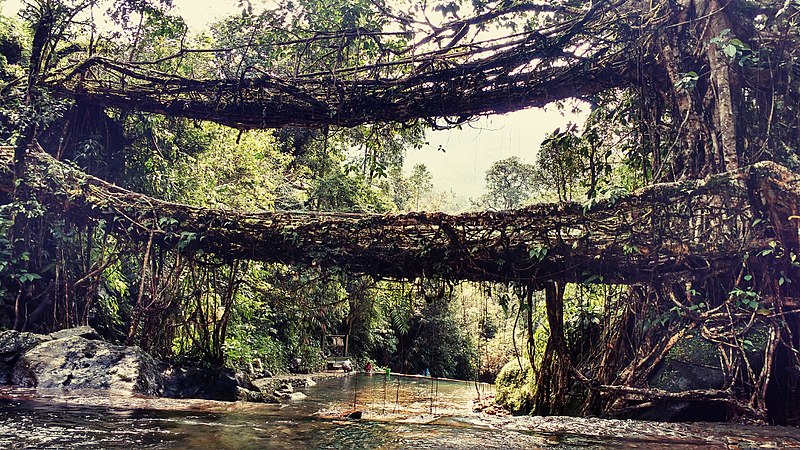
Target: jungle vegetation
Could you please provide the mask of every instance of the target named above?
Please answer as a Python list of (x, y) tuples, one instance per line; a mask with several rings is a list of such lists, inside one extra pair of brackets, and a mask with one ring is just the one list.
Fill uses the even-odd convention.
[[(715, 405), (721, 419), (744, 418), (785, 423), (796, 421), (798, 400), (798, 200), (800, 4), (796, 1), (585, 1), (459, 0), (418, 2), (286, 0), (263, 12), (243, 1), (241, 15), (220, 20), (203, 33), (193, 35), (165, 0), (28, 0), (20, 16), (0, 20), (0, 138), (5, 142), (0, 275), (4, 327), (43, 331), (90, 323), (114, 340), (139, 345), (161, 357), (197, 359), (215, 364), (285, 368), (298, 358), (311, 370), (318, 364), (328, 334), (344, 334), (352, 352), (406, 372), (430, 368), (437, 376), (492, 377), (502, 363), (529, 392), (519, 409), (542, 413), (624, 415), (667, 403)], [(552, 131), (541, 145), (535, 165), (501, 160), (487, 174), (487, 194), (474, 203), (482, 209), (457, 215), (419, 210), (441, 209), (446, 196), (437, 195), (423, 166), (407, 177), (401, 170), (405, 150), (423, 145), (426, 128), (456, 127), (480, 115), (548, 105), (572, 98), (583, 100), (590, 112), (586, 123)], [(702, 347), (715, 380), (688, 388), (665, 383), (680, 357)], [(97, 18), (110, 18), (113, 32), (98, 29)]]

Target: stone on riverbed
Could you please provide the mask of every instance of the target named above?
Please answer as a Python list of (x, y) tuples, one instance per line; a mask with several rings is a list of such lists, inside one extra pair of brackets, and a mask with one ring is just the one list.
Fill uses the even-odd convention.
[(78, 327), (60, 330), (46, 335), (46, 337), (53, 340), (71, 337), (75, 336), (84, 338), (90, 340), (103, 340), (96, 330), (89, 326), (82, 326)]
[(101, 340), (97, 332), (90, 327), (79, 327), (44, 335), (9, 330), (0, 332), (0, 384), (12, 384), (21, 386), (54, 389), (96, 389), (113, 391), (125, 395), (162, 396), (176, 398), (195, 398), (228, 401), (276, 401), (270, 396), (266, 396), (245, 376), (229, 369), (194, 366), (180, 368), (156, 360), (139, 348), (115, 345)]
[(46, 341), (49, 338), (38, 334), (13, 331), (2, 331), (0, 334), (0, 384), (9, 384), (12, 382), (13, 368), (20, 355), (26, 351)]
[(274, 391), (273, 395), (277, 398), (285, 400), (301, 400), (307, 397), (303, 392), (295, 392), (292, 382), (283, 382), (279, 388)]
[(271, 400), (262, 394), (244, 374), (229, 369), (219, 368), (209, 368), (197, 366), (185, 367), (176, 367), (168, 366), (163, 370), (164, 382), (164, 396), (175, 398), (197, 398), (211, 400), (234, 401), (232, 400), (255, 401), (262, 402)]
[(261, 392), (252, 390), (245, 388), (239, 387), (237, 390), (237, 400), (241, 401), (252, 402), (278, 402), (272, 397), (268, 396)]
[(41, 388), (106, 389), (129, 394), (155, 396), (162, 394), (162, 379), (155, 360), (139, 348), (114, 345), (103, 341), (90, 340), (77, 335), (46, 341), (24, 352), (14, 366), (11, 382), (16, 385)]
[(284, 400), (290, 400), (292, 401), (305, 399), (307, 397), (304, 393), (300, 392), (290, 392), (282, 390), (278, 390), (274, 392), (274, 397)]

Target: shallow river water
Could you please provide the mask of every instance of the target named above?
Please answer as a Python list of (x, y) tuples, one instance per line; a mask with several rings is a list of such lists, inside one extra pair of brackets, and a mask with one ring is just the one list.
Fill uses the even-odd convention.
[[(101, 392), (64, 392), (0, 388), (0, 448), (183, 449), (349, 449), (353, 448), (376, 449), (412, 448), (416, 449), (599, 448), (669, 448), (674, 449), (705, 448), (736, 449), (763, 448), (800, 448), (800, 430), (794, 428), (741, 426), (722, 424), (680, 424), (594, 419), (491, 416), (473, 412), (473, 402), (479, 390), (483, 396), (493, 394), (491, 386), (419, 378), (393, 377), (387, 381), (381, 375), (330, 378), (321, 380), (317, 386), (305, 389), (306, 399), (278, 405), (123, 397)], [(340, 415), (354, 407), (364, 413), (361, 420), (342, 419)]]

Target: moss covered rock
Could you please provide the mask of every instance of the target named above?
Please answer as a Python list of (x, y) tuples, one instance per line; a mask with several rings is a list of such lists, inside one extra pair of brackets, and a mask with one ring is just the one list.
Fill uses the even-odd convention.
[[(648, 386), (671, 392), (680, 392), (689, 390), (720, 389), (725, 387), (725, 372), (722, 366), (720, 351), (716, 344), (699, 335), (699, 331), (688, 335), (672, 347), (648, 379)], [(727, 409), (719, 403), (710, 402), (664, 401), (654, 403), (652, 407), (638, 410), (631, 418), (650, 420), (683, 421), (710, 420), (727, 420)], [(763, 364), (764, 349), (767, 345), (768, 327), (762, 323), (756, 323), (743, 337), (741, 342), (751, 366), (756, 373), (760, 371)]]
[(518, 360), (513, 358), (501, 370), (496, 379), (496, 403), (502, 406), (515, 414), (525, 414), (531, 412), (534, 392), (534, 373), (532, 367), (527, 359)]

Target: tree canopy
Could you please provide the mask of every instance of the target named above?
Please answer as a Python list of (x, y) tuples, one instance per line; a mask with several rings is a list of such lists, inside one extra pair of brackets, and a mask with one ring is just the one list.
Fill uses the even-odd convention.
[[(68, 61), (55, 42), (40, 49), (42, 62), (35, 64), (43, 83), (58, 95), (109, 107), (146, 111), (214, 121), (239, 128), (346, 126), (378, 121), (406, 122), (421, 119), (460, 123), (477, 114), (500, 113), (574, 97), (595, 101), (598, 94), (615, 90), (639, 97), (637, 123), (633, 128), (650, 178), (673, 179), (715, 173), (764, 159), (778, 159), (788, 164), (786, 141), (796, 137), (798, 116), (794, 109), (797, 37), (795, 3), (685, 2), (646, 4), (633, 1), (535, 3), (499, 1), (477, 3), (471, 7), (454, 2), (432, 6), (444, 18), (438, 24), (378, 1), (351, 3), (344, 22), (327, 21), (315, 1), (288, 3), (275, 10), (228, 20), (215, 29), (215, 44), (190, 46), (165, 21), (153, 31), (163, 44), (156, 55), (143, 49), (131, 52), (126, 59), (115, 58), (93, 41), (71, 50)], [(48, 28), (48, 2), (29, 10), (30, 19)], [(161, 18), (147, 11), (148, 21)], [(48, 35), (63, 37), (57, 28)], [(91, 2), (73, 5), (75, 10)]]
[[(1, 182), (8, 202), (3, 206), (4, 306), (17, 329), (51, 314), (59, 323), (86, 322), (102, 284), (125, 263), (112, 249), (132, 241), (139, 268), (132, 271), (127, 341), (168, 350), (177, 331), (161, 331), (159, 318), (174, 313), (182, 304), (166, 295), (165, 283), (196, 303), (185, 334), (209, 355), (219, 359), (233, 300), (245, 283), (237, 278), (250, 260), (334, 267), (375, 277), (472, 279), (514, 282), (521, 286), (519, 312), (527, 311), (529, 360), (537, 365), (536, 412), (560, 413), (574, 380), (586, 391), (584, 410), (627, 411), (665, 400), (722, 402), (736, 414), (763, 417), (774, 398), (798, 396), (787, 384), (769, 384), (773, 376), (792, 377), (775, 371), (777, 359), (800, 365), (797, 327), (791, 319), (798, 292), (797, 190), (800, 86), (800, 5), (795, 1), (560, 1), (545, 3), (509, 0), (417, 2), (286, 0), (273, 10), (223, 19), (201, 36), (188, 36), (183, 21), (169, 13), (169, 1), (112, 1), (109, 16), (119, 24), (115, 34), (101, 34), (94, 25), (95, 0), (30, 0), (18, 22), (0, 21), (1, 131), (9, 164)], [(562, 201), (513, 211), (445, 215), (440, 213), (395, 215), (243, 212), (171, 203), (109, 184), (168, 163), (174, 154), (187, 154), (216, 142), (199, 122), (208, 121), (240, 130), (276, 128), (274, 148), (288, 156), (267, 169), (209, 159), (204, 168), (230, 183), (275, 172), (278, 182), (261, 184), (263, 196), (314, 209), (385, 211), (391, 199), (378, 197), (369, 187), (395, 167), (405, 146), (421, 145), (421, 127), (459, 126), (475, 116), (546, 105), (577, 97), (592, 109), (586, 127), (551, 133), (539, 161)], [(564, 319), (566, 283), (632, 285), (627, 297), (605, 307), (608, 320), (599, 348), (578, 355), (569, 348)], [(671, 392), (648, 387), (667, 354), (694, 329), (717, 348), (723, 380), (716, 388)], [(543, 289), (548, 334), (545, 350), (536, 357), (533, 328), (534, 291)], [(294, 169), (316, 175), (307, 186), (292, 186)], [(751, 362), (754, 329), (761, 329), (760, 362)], [(354, 142), (361, 152), (356, 162), (344, 165), (346, 147)], [(572, 202), (575, 182), (586, 186), (586, 204)], [(411, 188), (430, 189), (426, 174), (420, 169)], [(138, 183), (154, 192), (169, 192), (155, 180)], [(268, 155), (227, 152), (252, 162)], [(15, 22), (29, 26), (28, 35), (14, 33)], [(209, 290), (185, 287), (206, 280)], [(369, 311), (354, 297), (353, 309)], [(349, 316), (350, 331), (360, 322)]]

